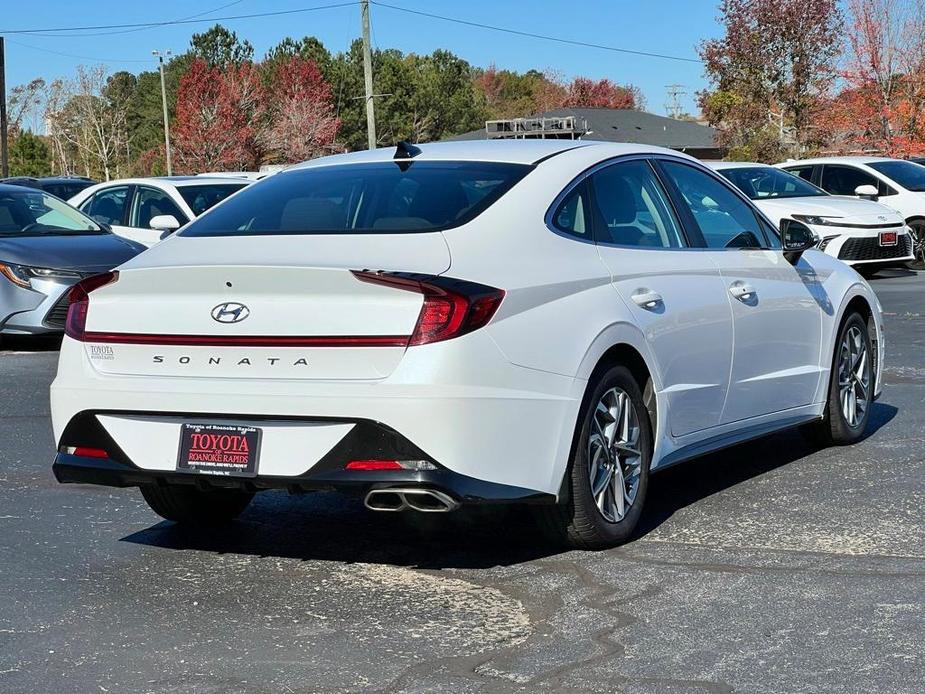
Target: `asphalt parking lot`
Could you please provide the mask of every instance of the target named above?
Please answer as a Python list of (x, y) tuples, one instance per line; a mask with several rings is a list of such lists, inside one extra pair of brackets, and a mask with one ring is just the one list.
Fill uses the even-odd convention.
[(137, 491), (57, 484), (49, 471), (54, 451), (46, 396), (56, 365), (55, 342), (5, 342), (0, 364), (0, 692), (291, 692), (346, 691), (467, 692), (483, 691), (920, 693), (925, 683), (925, 274), (895, 273), (872, 281), (887, 314), (888, 352), (884, 394), (874, 410), (870, 436), (855, 447), (816, 451), (796, 433), (778, 435), (656, 475), (642, 531), (633, 543), (602, 553), (560, 552), (537, 541), (524, 514), (514, 510), (424, 518), (371, 513), (332, 494), (260, 495), (240, 520), (222, 532), (183, 533), (148, 510)]

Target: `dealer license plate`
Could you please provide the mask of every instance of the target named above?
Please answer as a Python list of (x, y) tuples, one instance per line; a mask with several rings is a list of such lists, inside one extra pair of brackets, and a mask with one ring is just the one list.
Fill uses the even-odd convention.
[(185, 423), (181, 425), (179, 452), (177, 470), (225, 476), (256, 476), (261, 442), (261, 429), (251, 426), (190, 423)]

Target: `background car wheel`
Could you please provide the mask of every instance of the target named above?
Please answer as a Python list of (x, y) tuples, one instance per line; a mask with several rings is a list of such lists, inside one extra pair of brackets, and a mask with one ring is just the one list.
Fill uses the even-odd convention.
[(577, 437), (567, 475), (569, 502), (544, 510), (547, 529), (571, 547), (585, 549), (602, 549), (622, 543), (630, 537), (640, 517), (647, 492), (652, 445), (652, 434), (647, 410), (639, 387), (629, 370), (621, 366), (610, 368), (597, 379), (584, 404)]
[(190, 487), (173, 485), (169, 486), (143, 485), (140, 490), (146, 502), (153, 511), (165, 519), (184, 524), (209, 525), (219, 525), (235, 518), (251, 503), (254, 493), (235, 490), (224, 490), (206, 491)]
[(909, 223), (913, 244), (913, 253), (916, 259), (906, 264), (910, 269), (917, 270), (925, 270), (925, 222), (919, 221)]
[(869, 419), (873, 401), (875, 375), (870, 330), (864, 318), (858, 312), (853, 312), (844, 319), (835, 344), (827, 402), (822, 421), (808, 427), (807, 432), (814, 441), (822, 445), (845, 445), (855, 443), (863, 437)]

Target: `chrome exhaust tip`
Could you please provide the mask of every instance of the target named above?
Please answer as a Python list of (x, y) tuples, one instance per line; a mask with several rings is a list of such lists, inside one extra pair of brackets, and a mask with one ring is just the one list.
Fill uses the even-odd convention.
[(375, 489), (368, 492), (364, 500), (364, 504), (369, 510), (393, 512), (410, 509), (425, 513), (440, 513), (454, 511), (461, 505), (449, 495), (436, 490), (420, 488), (387, 488), (385, 489)]

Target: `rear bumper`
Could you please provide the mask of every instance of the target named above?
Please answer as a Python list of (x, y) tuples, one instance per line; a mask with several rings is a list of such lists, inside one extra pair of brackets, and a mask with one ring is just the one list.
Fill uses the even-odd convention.
[[(82, 412), (73, 418), (62, 435), (60, 448), (53, 465), (54, 476), (60, 483), (81, 483), (120, 487), (147, 485), (192, 485), (201, 488), (232, 488), (249, 490), (286, 489), (292, 492), (333, 490), (351, 494), (364, 495), (373, 489), (410, 488), (425, 488), (443, 492), (462, 504), (507, 503), (555, 503), (555, 495), (521, 487), (488, 482), (448, 470), (404, 437), (382, 424), (366, 420), (340, 421), (335, 423), (351, 426), (350, 432), (317, 462), (301, 473), (293, 475), (219, 476), (171, 469), (151, 470), (136, 465), (100, 422), (98, 415), (116, 415), (125, 413)], [(353, 459), (421, 459), (433, 462), (436, 470), (405, 470), (359, 471), (345, 469), (346, 464)], [(63, 452), (69, 447), (79, 445), (102, 449), (108, 453), (108, 458), (90, 457)], [(157, 417), (155, 413), (132, 413), (132, 416)], [(305, 424), (319, 424), (311, 420)]]
[[(251, 486), (311, 488), (369, 484), (376, 480), (368, 472), (357, 478), (344, 475), (344, 464), (355, 459), (424, 459), (436, 463), (452, 492), (463, 477), (501, 490), (476, 494), (472, 497), (519, 500), (537, 493), (558, 496), (568, 459), (584, 382), (507, 363), (487, 337), (477, 332), (455, 340), (413, 348), (389, 378), (372, 382), (206, 378), (110, 375), (99, 372), (87, 356), (83, 345), (66, 337), (62, 345), (58, 375), (51, 389), (51, 409), (58, 452), (68, 447), (97, 447), (109, 452), (117, 467), (100, 473), (100, 460), (78, 461), (59, 455), (58, 466), (90, 468), (83, 472), (61, 469), (61, 480), (124, 484), (167, 479), (175, 472), (181, 422), (248, 424), (265, 428), (257, 478), (247, 478)], [(395, 455), (385, 454), (386, 446), (346, 450), (351, 440), (370, 440), (366, 427), (374, 426), (404, 443)], [(386, 479), (403, 484), (431, 479), (402, 477), (403, 471), (389, 471)], [(91, 432), (106, 431), (112, 440), (100, 446)], [(120, 442), (121, 456), (111, 444)]]

